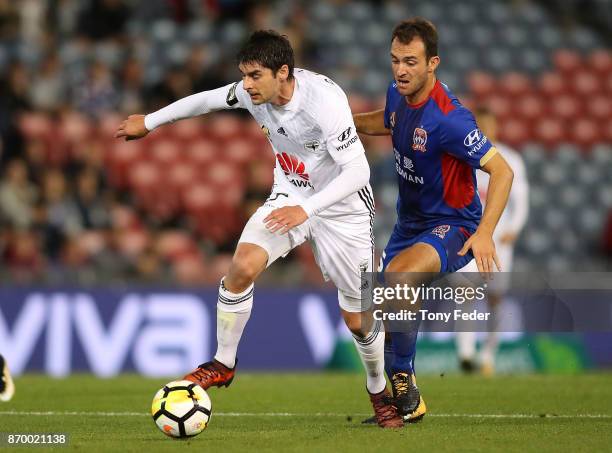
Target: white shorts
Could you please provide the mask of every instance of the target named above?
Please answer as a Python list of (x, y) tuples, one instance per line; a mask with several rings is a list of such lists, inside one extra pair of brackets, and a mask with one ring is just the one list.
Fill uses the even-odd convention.
[(374, 250), (371, 217), (364, 216), (363, 222), (348, 223), (341, 220), (315, 216), (284, 234), (270, 232), (262, 221), (272, 210), (285, 206), (299, 205), (300, 201), (296, 196), (277, 187), (263, 205), (251, 216), (242, 233), (239, 242), (256, 244), (268, 252), (268, 267), (280, 257), (284, 257), (294, 248), (308, 240), (312, 247), (316, 261), (326, 281), (331, 280), (338, 289), (339, 304), (342, 309), (349, 312), (361, 312), (368, 308), (361, 306), (361, 272), (372, 272)]

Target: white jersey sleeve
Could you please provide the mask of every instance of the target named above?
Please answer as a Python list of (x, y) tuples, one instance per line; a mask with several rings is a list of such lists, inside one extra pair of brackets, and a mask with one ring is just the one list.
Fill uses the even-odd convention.
[(369, 183), (370, 171), (369, 165), (364, 154), (360, 154), (352, 160), (340, 165), (341, 169), (341, 173), (332, 180), (324, 189), (308, 198), (302, 203), (302, 207), (309, 217), (315, 215), (352, 194), (357, 192)]
[(211, 112), (225, 109), (248, 108), (251, 101), (242, 86), (242, 80), (216, 89), (194, 94), (181, 99), (155, 112), (149, 114), (145, 116), (145, 127), (150, 131), (162, 125), (174, 122), (178, 120), (202, 115)]
[[(341, 165), (353, 160), (360, 155), (365, 154), (365, 150), (357, 132), (346, 96), (342, 93), (336, 100), (326, 103), (325, 107), (328, 108), (320, 112), (321, 116), (320, 122), (322, 130), (323, 136), (326, 142), (328, 152), (336, 163)], [(330, 104), (333, 108), (329, 108)]]

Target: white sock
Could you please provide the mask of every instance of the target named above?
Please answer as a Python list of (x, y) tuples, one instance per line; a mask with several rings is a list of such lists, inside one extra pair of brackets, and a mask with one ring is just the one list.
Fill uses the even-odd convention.
[(487, 334), (482, 346), (481, 355), (481, 364), (493, 367), (495, 363), (495, 358), (497, 351), (499, 342), (498, 337), (498, 321), (497, 317), (498, 307), (494, 305), (490, 305), (490, 315)]
[(456, 333), (456, 340), (457, 352), (460, 360), (474, 360), (475, 356), (476, 348), (476, 332), (469, 332), (461, 331)]
[(254, 284), (253, 284), (241, 293), (233, 293), (226, 289), (221, 279), (218, 298), (217, 311), (217, 351), (214, 358), (229, 368), (233, 368), (235, 365), (238, 345), (245, 327), (250, 317), (253, 301)]
[(366, 387), (371, 394), (377, 394), (383, 391), (386, 386), (384, 367), (384, 344), (385, 332), (381, 321), (375, 321), (371, 332), (363, 338), (353, 335), (353, 340), (366, 371)]

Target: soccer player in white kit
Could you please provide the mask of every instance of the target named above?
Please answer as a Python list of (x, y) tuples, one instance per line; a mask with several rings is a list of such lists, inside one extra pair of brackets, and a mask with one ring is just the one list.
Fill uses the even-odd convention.
[[(497, 120), (491, 111), (485, 108), (475, 110), (476, 121), (480, 128), (489, 139), (495, 143), (498, 150), (506, 160), (514, 172), (514, 180), (506, 207), (499, 221), (493, 236), (499, 261), (504, 268), (504, 272), (511, 272), (513, 265), (514, 245), (528, 218), (529, 202), (528, 196), (529, 186), (524, 163), (522, 158), (518, 152), (497, 140)], [(508, 289), (510, 274), (503, 274), (494, 278), (489, 284), (487, 303), (492, 316), (480, 353), (480, 369), (484, 375), (493, 375), (498, 342), (497, 325), (499, 320), (496, 315), (504, 294)], [(472, 332), (457, 332), (456, 340), (461, 369), (469, 373), (476, 369), (476, 334)], [(477, 171), (477, 185), (481, 200), (486, 200), (489, 179), (489, 175), (482, 171)], [(463, 267), (459, 272), (479, 272), (473, 259), (469, 264)]]
[(251, 312), (255, 280), (266, 267), (305, 241), (310, 241), (318, 264), (325, 278), (335, 282), (342, 315), (353, 335), (355, 344), (366, 370), (366, 385), (379, 425), (386, 428), (400, 428), (404, 423), (392, 404), (384, 376), (384, 334), (382, 323), (362, 314), (369, 310), (361, 300), (361, 273), (373, 269), (373, 244), (372, 225), (374, 213), (374, 201), (369, 182), (370, 173), (363, 146), (356, 132), (347, 98), (341, 88), (325, 76), (294, 67), (293, 51), (288, 40), (274, 31), (258, 31), (253, 33), (237, 57), (243, 80), (217, 89), (194, 94), (148, 115), (131, 115), (118, 129), (115, 137), (140, 138), (161, 125), (223, 109), (243, 108), (248, 110), (268, 137), (275, 155), (274, 183), (271, 195), (247, 222), (234, 255), (228, 274), (221, 280), (217, 308), (217, 351), (212, 361), (203, 364), (184, 378), (197, 383), (206, 389), (212, 386), (228, 386), (234, 377), (238, 344)]

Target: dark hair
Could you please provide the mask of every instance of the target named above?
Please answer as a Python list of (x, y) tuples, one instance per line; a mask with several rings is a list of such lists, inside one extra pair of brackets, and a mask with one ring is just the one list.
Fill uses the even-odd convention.
[(293, 78), (294, 62), (294, 55), (293, 50), (289, 41), (285, 35), (281, 35), (273, 30), (258, 30), (251, 34), (249, 38), (237, 55), (237, 63), (258, 63), (267, 68), (271, 69), (275, 76), (282, 65), (287, 65), (289, 69), (289, 79)]
[(429, 21), (420, 17), (416, 17), (400, 22), (394, 29), (392, 34), (391, 41), (397, 38), (400, 43), (405, 44), (409, 44), (415, 37), (419, 37), (423, 42), (425, 46), (425, 51), (427, 60), (435, 56), (438, 56), (438, 34), (434, 25)]

